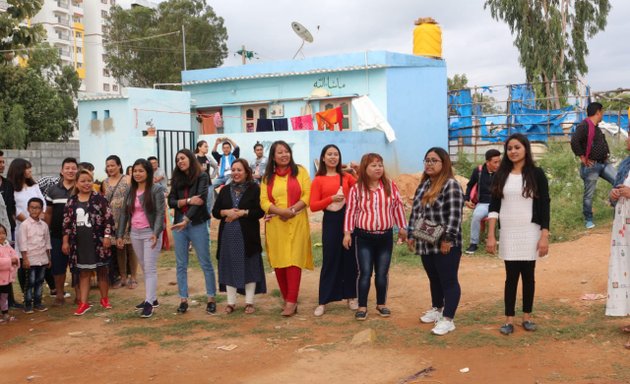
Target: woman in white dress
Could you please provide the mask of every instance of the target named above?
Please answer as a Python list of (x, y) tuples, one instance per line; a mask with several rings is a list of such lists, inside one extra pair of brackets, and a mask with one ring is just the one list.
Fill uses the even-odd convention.
[[(630, 155), (620, 164), (613, 188), (610, 193), (610, 199), (615, 204), (615, 214), (612, 231), (611, 249), (609, 263), (608, 292), (605, 315), (610, 316), (630, 316), (630, 243), (625, 235), (627, 223), (630, 218), (630, 177), (628, 177), (630, 169)], [(623, 332), (630, 333), (630, 325), (621, 328)], [(630, 137), (626, 140), (627, 150), (630, 150)], [(625, 344), (625, 348), (630, 349), (630, 337)]]
[(542, 169), (535, 166), (532, 156), (530, 143), (524, 135), (516, 133), (510, 136), (505, 142), (503, 159), (499, 168), (495, 175), (491, 189), (492, 195), (488, 216), (489, 226), (486, 247), (488, 252), (495, 254), (497, 244), (495, 230), (497, 219), (501, 222), (500, 234), (501, 242), (499, 257), (504, 260), (506, 272), (504, 299), (506, 320), (500, 331), (504, 336), (514, 333), (514, 322), (516, 298), (519, 276), (522, 280), (523, 314), (522, 327), (527, 331), (535, 331), (537, 326), (531, 319), (534, 297), (536, 260), (547, 255), (550, 217), (550, 202), (547, 179)]

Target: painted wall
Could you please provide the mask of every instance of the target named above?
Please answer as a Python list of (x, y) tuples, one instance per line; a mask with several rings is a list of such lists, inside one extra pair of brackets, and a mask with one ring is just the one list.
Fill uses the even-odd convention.
[[(120, 157), (124, 167), (133, 163), (136, 159), (156, 155), (157, 150), (156, 137), (143, 136), (143, 132), (147, 127), (145, 122), (152, 119), (154, 126), (158, 129), (166, 129), (190, 131), (190, 94), (186, 92), (133, 88), (128, 88), (124, 97), (79, 100), (78, 108), (79, 131), (81, 160), (93, 163), (95, 167), (95, 177), (100, 180), (106, 177), (104, 169), (105, 159), (110, 155), (115, 154)], [(109, 123), (105, 118), (107, 112), (109, 116)], [(95, 115), (96, 123), (92, 122)]]
[(435, 146), (443, 147), (448, 150), (447, 83), (446, 67), (431, 67), (427, 68), (387, 68), (387, 118), (396, 132), (397, 140), (392, 143), (392, 155), (398, 160), (398, 173), (411, 173), (420, 172), (422, 165), (421, 160), (428, 149)]

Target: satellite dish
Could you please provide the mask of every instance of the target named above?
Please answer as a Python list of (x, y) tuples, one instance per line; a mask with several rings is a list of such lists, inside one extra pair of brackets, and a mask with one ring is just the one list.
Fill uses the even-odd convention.
[[(291, 26), (295, 33), (302, 39), (302, 43), (301, 45), (293, 57), (294, 60), (298, 54), (302, 52), (303, 47), (306, 41), (307, 42), (312, 43), (314, 39), (313, 38), (312, 34), (308, 31), (308, 29), (298, 22), (293, 22), (292, 21)], [(302, 54), (304, 57), (303, 52)]]

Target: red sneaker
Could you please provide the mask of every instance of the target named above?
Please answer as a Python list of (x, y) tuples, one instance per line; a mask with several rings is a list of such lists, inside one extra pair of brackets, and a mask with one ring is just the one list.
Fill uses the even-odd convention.
[(103, 297), (105, 298), (101, 298), (100, 302), (101, 306), (105, 309), (111, 309), (112, 307), (112, 306), (109, 301), (108, 297)]
[(76, 316), (81, 316), (83, 315), (91, 308), (89, 304), (85, 303), (81, 303), (78, 307), (74, 314)]

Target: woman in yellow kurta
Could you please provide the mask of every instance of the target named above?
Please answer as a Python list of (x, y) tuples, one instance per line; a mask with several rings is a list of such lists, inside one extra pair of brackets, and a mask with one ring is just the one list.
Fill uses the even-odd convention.
[(266, 169), (262, 179), (260, 200), (262, 209), (267, 213), (266, 234), (266, 249), (270, 265), (274, 268), (279, 287), (285, 303), (282, 313), (283, 316), (293, 316), (297, 311), (297, 304), (302, 268), (313, 269), (313, 261), (307, 207), (309, 202), (311, 181), (307, 169), (294, 163), (291, 149), (285, 141), (276, 141), (271, 146)]

